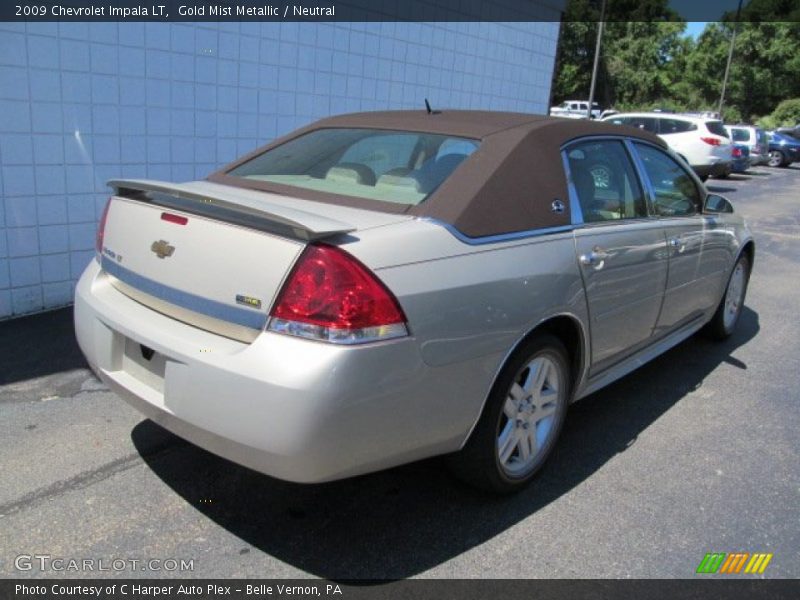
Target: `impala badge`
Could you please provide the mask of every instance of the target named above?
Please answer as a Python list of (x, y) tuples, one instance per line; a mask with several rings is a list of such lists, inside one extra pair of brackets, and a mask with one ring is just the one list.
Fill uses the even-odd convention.
[(163, 259), (167, 257), (171, 257), (175, 251), (175, 247), (171, 245), (165, 240), (154, 241), (151, 246), (150, 250), (157, 255), (159, 259)]

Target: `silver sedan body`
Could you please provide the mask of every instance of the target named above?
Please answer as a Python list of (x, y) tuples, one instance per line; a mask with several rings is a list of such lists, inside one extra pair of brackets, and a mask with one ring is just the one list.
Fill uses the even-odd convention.
[[(499, 463), (510, 479), (537, 451), (537, 438), (523, 435), (558, 409), (544, 398), (563, 395), (565, 404), (587, 396), (691, 336), (720, 314), (723, 328), (735, 325), (753, 259), (752, 235), (726, 200), (706, 193), (701, 182), (677, 159), (682, 189), (651, 165), (675, 156), (658, 144), (621, 133), (597, 135), (587, 122), (588, 131), (562, 144), (557, 158), (568, 193), (562, 206), (553, 201), (552, 212), (568, 210), (568, 224), (471, 237), (442, 218), (370, 209), (206, 181), (178, 184), (144, 181), (116, 181), (105, 219), (97, 259), (89, 265), (76, 288), (75, 315), (78, 342), (95, 372), (128, 402), (169, 430), (223, 457), (276, 477), (297, 482), (322, 482), (360, 474), (428, 457), (463, 451), (476, 435), (493, 394), (513, 362), (513, 383), (502, 388), (501, 425), (490, 424)], [(375, 276), (400, 306), (405, 322), (389, 335), (341, 343), (309, 338), (285, 325), (273, 308), (305, 251), (318, 243), (342, 249)], [(563, 350), (519, 356), (536, 336), (545, 334)], [(626, 164), (607, 160), (588, 165), (590, 157), (607, 155), (609, 143)], [(633, 187), (641, 188), (641, 204), (623, 206)], [(687, 209), (680, 194), (698, 197), (700, 204)], [(259, 226), (260, 220), (285, 227), (285, 231)], [(539, 446), (551, 430), (538, 428)]]

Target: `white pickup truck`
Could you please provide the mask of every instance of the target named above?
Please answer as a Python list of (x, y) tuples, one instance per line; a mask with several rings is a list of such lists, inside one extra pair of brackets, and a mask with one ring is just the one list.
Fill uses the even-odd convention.
[[(566, 100), (558, 106), (551, 107), (549, 113), (551, 116), (555, 116), (580, 119), (587, 118), (588, 101), (572, 100)], [(598, 119), (603, 111), (597, 102), (593, 102), (591, 114), (593, 119)]]

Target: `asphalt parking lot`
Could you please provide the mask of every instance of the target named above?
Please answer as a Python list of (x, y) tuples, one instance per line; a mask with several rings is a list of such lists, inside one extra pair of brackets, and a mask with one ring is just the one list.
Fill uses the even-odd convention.
[[(797, 318), (800, 272), (800, 164), (788, 169), (757, 168), (748, 174), (708, 182), (709, 189), (728, 196), (748, 219), (757, 240), (755, 267), (738, 332), (721, 345), (697, 335), (626, 378), (572, 407), (558, 451), (534, 485), (512, 498), (492, 498), (456, 482), (435, 459), (330, 485), (300, 486), (269, 479), (196, 448), (141, 417), (95, 379), (86, 368), (73, 337), (70, 309), (0, 323), (0, 530), (0, 577), (61, 576), (323, 577), (336, 578), (692, 577), (706, 552), (773, 552), (765, 577), (800, 577), (800, 379), (800, 323)], [(86, 572), (41, 570), (35, 560), (30, 570), (19, 570), (19, 555), (48, 555), (53, 558), (193, 561), (191, 572), (130, 570)]]

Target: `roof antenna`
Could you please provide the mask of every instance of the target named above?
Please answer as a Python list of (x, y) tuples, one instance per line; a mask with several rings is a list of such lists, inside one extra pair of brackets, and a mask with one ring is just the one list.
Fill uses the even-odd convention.
[(433, 110), (432, 109), (429, 102), (427, 98), (424, 99), (427, 114), (431, 115), (432, 114), (440, 114), (441, 111), (437, 111)]

